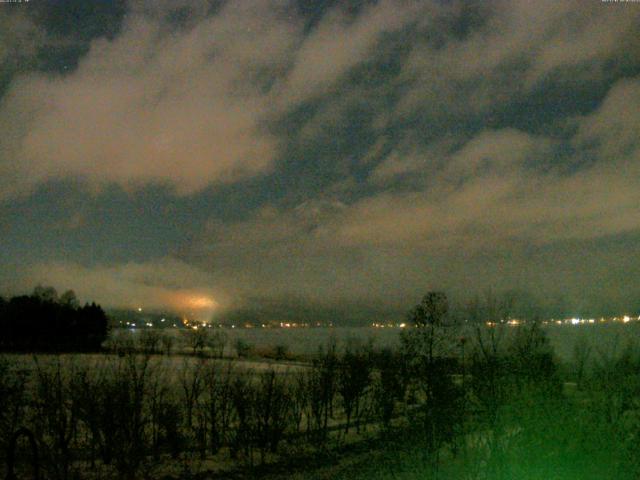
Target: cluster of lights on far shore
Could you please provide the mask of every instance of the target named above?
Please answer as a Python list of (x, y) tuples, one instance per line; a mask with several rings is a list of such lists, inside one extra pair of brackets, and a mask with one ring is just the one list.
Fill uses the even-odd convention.
[[(622, 316), (593, 318), (574, 318), (558, 319), (544, 320), (540, 323), (544, 325), (588, 325), (608, 323), (619, 323), (626, 324), (632, 322), (640, 322), (640, 316), (634, 317), (627, 315)], [(500, 324), (507, 325), (513, 327), (530, 323), (524, 320), (512, 318), (506, 321), (498, 322), (488, 321), (484, 324), (488, 327), (495, 327)], [(404, 323), (395, 323), (391, 322), (385, 323), (379, 323), (373, 322), (370, 327), (377, 328), (406, 328), (411, 325)]]
[(406, 328), (407, 324), (403, 322), (404, 323), (395, 323), (391, 322), (385, 323), (375, 323), (375, 322), (370, 325), (374, 328), (383, 328), (381, 329), (388, 328)]
[[(325, 323), (317, 322), (313, 323), (301, 322), (279, 322), (276, 326), (278, 328), (299, 328), (320, 327), (324, 326), (329, 327), (334, 327), (332, 322)], [(269, 324), (262, 324), (261, 327), (264, 328), (273, 328), (275, 325)]]
[[(173, 327), (179, 327), (182, 322), (182, 327), (195, 330), (203, 328), (265, 328), (269, 329), (274, 328), (291, 329), (300, 328), (333, 327), (333, 322), (273, 322), (258, 324), (247, 323), (238, 325), (234, 324), (224, 324), (195, 321), (184, 316), (178, 324), (172, 322)], [(557, 325), (574, 325), (572, 326), (612, 323), (617, 323), (626, 324), (634, 322), (640, 322), (640, 316), (621, 315), (623, 316), (592, 318), (584, 318), (574, 317), (570, 318), (542, 320), (541, 324), (550, 326)], [(402, 329), (412, 327), (412, 324), (404, 322), (387, 322), (383, 323), (379, 322), (374, 322), (369, 325), (375, 329), (394, 328), (398, 328)], [(527, 320), (511, 318), (505, 321), (498, 322), (488, 321), (484, 323), (488, 327), (495, 327), (500, 324), (515, 327), (529, 323)], [(152, 327), (159, 326), (146, 320), (141, 322), (119, 321), (120, 325), (132, 328), (141, 327)], [(139, 306), (136, 310), (140, 313), (144, 310)], [(164, 323), (167, 319), (163, 317), (159, 323)]]
[[(589, 325), (609, 323), (621, 323), (626, 324), (632, 322), (640, 321), (640, 316), (636, 317), (632, 317), (628, 315), (622, 315), (624, 316), (592, 318), (580, 318), (576, 317), (561, 319), (556, 319), (544, 320), (540, 323), (544, 325), (571, 325), (575, 326), (584, 325)], [(516, 326), (526, 324), (526, 321), (515, 319), (510, 319), (509, 321), (503, 322), (510, 326)], [(487, 327), (494, 327), (498, 324), (495, 322), (486, 322)]]
[(606, 318), (601, 316), (599, 319), (591, 318), (586, 319), (584, 318), (573, 318), (545, 321), (544, 324), (571, 325), (582, 325), (586, 324), (607, 323), (620, 323), (627, 324), (627, 323), (640, 321), (640, 315), (636, 318), (628, 315), (622, 315), (624, 316)]
[[(229, 328), (233, 329), (240, 328), (248, 329), (252, 328), (275, 329), (281, 328), (284, 329), (307, 328), (330, 327), (334, 326), (333, 322), (315, 322), (311, 323), (303, 322), (288, 322), (264, 323), (257, 325), (250, 323), (238, 324), (224, 324), (198, 321), (190, 319), (186, 317), (182, 317), (177, 323), (169, 323), (165, 325), (175, 328), (184, 328), (194, 330), (209, 328)], [(126, 321), (121, 320), (119, 324), (123, 327), (135, 328), (154, 327), (160, 326), (166, 322), (166, 318), (162, 318), (159, 322), (140, 321), (136, 322)]]

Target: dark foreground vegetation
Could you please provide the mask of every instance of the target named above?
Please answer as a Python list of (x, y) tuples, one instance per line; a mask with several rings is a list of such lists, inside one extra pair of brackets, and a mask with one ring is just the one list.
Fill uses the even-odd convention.
[(176, 356), (122, 349), (115, 355), (41, 355), (34, 358), (16, 355), (3, 357), (0, 363), (0, 432), (3, 478), (10, 462), (17, 478), (29, 478), (36, 465), (41, 478), (292, 478), (487, 479), (636, 479), (640, 474), (640, 459), (636, 454), (640, 430), (640, 350), (631, 346), (616, 352), (578, 343), (572, 365), (561, 365), (556, 360), (544, 334), (535, 322), (515, 328), (479, 325), (462, 338), (446, 322), (446, 297), (430, 296), (411, 315), (417, 327), (404, 331), (399, 349), (379, 349), (359, 342), (330, 343), (305, 364), (268, 363), (250, 371), (245, 363), (195, 355)]
[(108, 334), (108, 320), (103, 310), (94, 303), (80, 306), (73, 291), (68, 291), (58, 298), (56, 290), (51, 287), (36, 287), (32, 295), (15, 296), (7, 301), (0, 297), (0, 351), (46, 352), (99, 351)]

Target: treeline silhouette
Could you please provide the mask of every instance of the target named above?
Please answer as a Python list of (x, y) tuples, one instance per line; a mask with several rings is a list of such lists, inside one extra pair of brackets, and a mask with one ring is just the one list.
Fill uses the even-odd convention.
[[(298, 471), (302, 476), (292, 478), (495, 479), (533, 478), (638, 479), (640, 462), (636, 453), (640, 429), (640, 349), (594, 353), (587, 344), (577, 344), (573, 365), (563, 365), (556, 359), (542, 328), (535, 322), (513, 328), (500, 321), (509, 315), (509, 303), (490, 298), (472, 309), (483, 320), (463, 330), (448, 323), (448, 303), (444, 294), (431, 291), (409, 315), (416, 327), (404, 330), (397, 348), (380, 348), (352, 339), (339, 344), (334, 339), (317, 352), (307, 364), (275, 365), (262, 364), (252, 370), (245, 361), (223, 361), (211, 346), (212, 358), (194, 341), (202, 336), (193, 331), (193, 355), (174, 356), (151, 338), (139, 338), (148, 354), (116, 341), (114, 347), (119, 355), (36, 357), (30, 368), (8, 357), (0, 362), (0, 459), (13, 434), (23, 426), (33, 433), (39, 449), (40, 469), (50, 479), (95, 478), (201, 478), (224, 476), (219, 470), (224, 465), (231, 478), (257, 478), (278, 468), (284, 478)], [(361, 444), (362, 463), (349, 458), (343, 470), (339, 464), (346, 450), (356, 457)], [(312, 477), (311, 469), (326, 468), (328, 462), (333, 469)]]
[(31, 295), (16, 296), (6, 300), (0, 297), (0, 350), (22, 352), (50, 352), (99, 351), (108, 333), (108, 320), (102, 308), (94, 303), (80, 306), (73, 291), (69, 290), (59, 297), (54, 288), (38, 286)]

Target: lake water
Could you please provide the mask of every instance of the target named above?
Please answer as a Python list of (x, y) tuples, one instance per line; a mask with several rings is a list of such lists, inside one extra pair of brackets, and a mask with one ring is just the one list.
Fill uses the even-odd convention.
[[(259, 349), (266, 349), (281, 345), (286, 347), (289, 352), (296, 354), (314, 353), (322, 346), (326, 346), (332, 337), (336, 339), (338, 346), (343, 345), (349, 339), (356, 339), (363, 342), (372, 341), (379, 347), (399, 345), (401, 328), (335, 327), (332, 328), (247, 328), (223, 329), (228, 336), (227, 351), (232, 350), (236, 340), (241, 339)], [(631, 322), (627, 324), (613, 323), (586, 325), (555, 325), (545, 326), (544, 330), (558, 358), (563, 361), (570, 361), (577, 342), (584, 341), (591, 347), (594, 355), (609, 355), (621, 352), (630, 343), (640, 345), (640, 322)], [(453, 335), (474, 338), (474, 331), (461, 329)], [(507, 334), (513, 334), (519, 327), (506, 327)]]
[[(234, 339), (241, 338), (258, 347), (268, 347), (278, 345), (286, 345), (292, 353), (302, 353), (315, 352), (321, 346), (326, 345), (331, 337), (335, 337), (339, 344), (350, 338), (366, 341), (372, 340), (376, 346), (395, 346), (399, 344), (401, 330), (397, 328), (363, 328), (333, 327), (335, 328), (256, 329), (236, 329), (226, 330), (233, 344)], [(545, 326), (544, 330), (558, 358), (564, 361), (571, 360), (576, 342), (586, 341), (595, 355), (609, 355), (622, 350), (630, 343), (640, 343), (640, 323), (635, 322), (627, 324), (612, 323), (610, 324)], [(473, 337), (474, 333), (461, 331), (455, 334)], [(513, 333), (518, 327), (507, 327), (507, 334)]]

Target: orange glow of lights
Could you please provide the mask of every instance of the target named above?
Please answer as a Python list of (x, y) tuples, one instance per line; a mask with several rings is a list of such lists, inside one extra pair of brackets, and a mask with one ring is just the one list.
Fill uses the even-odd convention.
[(217, 306), (217, 303), (212, 299), (208, 297), (204, 296), (194, 296), (187, 299), (187, 303), (189, 307), (197, 309), (202, 309), (213, 308)]

